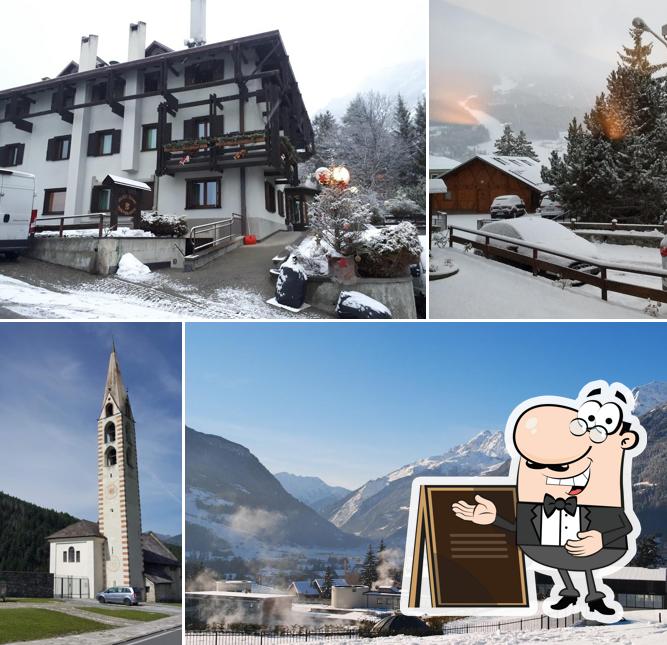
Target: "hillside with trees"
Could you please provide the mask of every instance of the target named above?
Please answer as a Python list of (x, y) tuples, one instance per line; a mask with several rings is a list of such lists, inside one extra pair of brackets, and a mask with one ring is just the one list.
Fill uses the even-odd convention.
[(0, 571), (49, 571), (49, 548), (46, 537), (78, 521), (78, 519), (66, 513), (44, 508), (8, 495), (0, 491), (0, 561)]

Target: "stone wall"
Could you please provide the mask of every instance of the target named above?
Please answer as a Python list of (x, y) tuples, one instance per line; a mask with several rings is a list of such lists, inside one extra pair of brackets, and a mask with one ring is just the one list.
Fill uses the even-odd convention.
[(12, 572), (0, 571), (0, 582), (6, 583), (7, 587), (7, 597), (26, 598), (49, 598), (53, 597), (53, 592), (54, 578), (53, 574), (42, 572)]

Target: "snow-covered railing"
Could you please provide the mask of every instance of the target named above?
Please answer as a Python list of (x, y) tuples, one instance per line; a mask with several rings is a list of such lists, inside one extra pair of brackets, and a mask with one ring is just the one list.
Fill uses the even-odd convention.
[[(82, 215), (66, 216), (57, 215), (43, 216), (35, 220), (34, 232), (37, 233), (51, 231), (57, 231), (62, 239), (64, 232), (70, 230), (81, 230), (98, 229), (98, 238), (104, 237), (104, 232), (105, 228), (104, 223), (106, 219), (109, 219), (109, 227), (111, 226), (112, 216), (109, 212), (104, 213), (94, 213)], [(116, 215), (116, 219), (125, 218), (134, 221), (134, 216)], [(76, 223), (66, 225), (65, 221), (75, 221)]]
[(528, 631), (551, 629), (557, 629), (567, 627), (571, 627), (581, 620), (581, 614), (578, 613), (561, 618), (554, 618), (544, 615), (507, 621), (485, 622), (469, 622), (457, 621), (443, 626), (443, 635), (457, 634), (480, 633), (495, 634), (499, 632)]
[[(667, 279), (667, 270), (642, 268), (603, 261), (597, 258), (569, 254), (538, 244), (534, 244), (515, 238), (454, 225), (449, 227), (449, 246), (452, 247), (454, 243), (469, 245), (483, 253), (485, 257), (499, 257), (532, 268), (533, 275), (545, 272), (600, 288), (602, 300), (607, 300), (609, 291), (615, 292), (663, 303), (667, 303), (667, 291), (646, 286), (609, 279), (608, 272), (612, 271)], [(572, 263), (579, 263), (598, 269), (599, 276), (538, 257), (540, 253), (568, 260)], [(491, 240), (505, 242), (517, 248), (521, 247), (532, 251), (531, 256), (490, 244)], [(455, 231), (474, 235), (474, 238), (457, 236)]]
[(615, 231), (626, 231), (649, 232), (662, 229), (662, 234), (667, 234), (667, 220), (662, 224), (643, 224), (621, 223), (616, 220), (612, 220), (609, 222), (591, 222), (573, 219), (565, 219), (560, 223), (564, 226), (573, 230), (577, 230), (581, 229), (586, 230)]
[(234, 213), (231, 217), (213, 222), (193, 227), (190, 230), (190, 240), (192, 244), (192, 252), (193, 254), (212, 247), (229, 245), (236, 238), (243, 235), (243, 217)]

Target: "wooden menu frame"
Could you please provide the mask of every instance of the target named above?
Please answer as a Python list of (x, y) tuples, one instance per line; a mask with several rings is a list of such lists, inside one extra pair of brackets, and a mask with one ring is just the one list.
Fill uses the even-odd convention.
[(408, 601), (408, 608), (420, 608), (423, 567), (426, 559), (432, 609), (476, 607), (508, 607), (524, 608), (529, 606), (524, 555), (516, 543), (515, 534), (494, 525), (479, 525), (457, 518), (450, 507), (454, 501), (463, 500), (475, 505), (475, 495), (480, 495), (493, 501), (500, 517), (512, 523), (516, 521), (516, 487), (509, 485), (421, 485), (419, 491), (414, 547)]

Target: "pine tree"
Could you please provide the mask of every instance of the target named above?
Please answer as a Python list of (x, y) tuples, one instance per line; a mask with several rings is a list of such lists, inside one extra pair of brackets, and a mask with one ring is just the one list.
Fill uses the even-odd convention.
[(637, 542), (637, 553), (629, 565), (638, 567), (655, 568), (661, 566), (664, 562), (661, 552), (660, 544), (658, 542), (655, 535), (651, 535), (640, 538)]
[(314, 118), (312, 123), (315, 137), (316, 144), (315, 149), (316, 151), (312, 161), (314, 168), (325, 166), (329, 167), (333, 165), (337, 162), (340, 133), (340, 127), (334, 115), (328, 110), (322, 113), (318, 113)]
[(378, 561), (373, 549), (372, 545), (369, 545), (368, 550), (361, 568), (360, 579), (361, 584), (367, 586), (372, 589), (374, 584), (378, 579), (378, 575), (377, 571)]
[(632, 27), (629, 31), (634, 43), (633, 47), (622, 46), (623, 53), (619, 52), (619, 56), (624, 66), (631, 68), (645, 75), (650, 76), (667, 67), (667, 63), (655, 65), (651, 64), (649, 60), (653, 45), (650, 43), (643, 45), (642, 40), (644, 31), (642, 28)]
[(522, 156), (531, 158), (537, 161), (539, 159), (532, 145), (532, 143), (527, 137), (526, 133), (521, 129), (515, 140), (513, 154), (516, 156)]
[(424, 97), (417, 103), (414, 120), (415, 126), (415, 164), (418, 176), (425, 180), (426, 174), (426, 138), (427, 134), (426, 111), (426, 101)]
[(378, 550), (378, 555), (381, 557), (382, 552), (385, 551), (386, 547), (382, 538), (381, 539)]
[(325, 570), (322, 593), (322, 597), (327, 598), (331, 598), (331, 591), (333, 584), (333, 575), (331, 567), (327, 566)]
[(414, 162), (415, 132), (410, 112), (400, 94), (398, 94), (394, 110), (392, 131), (394, 142), (392, 173), (398, 185), (410, 184), (416, 180), (416, 171)]
[(500, 138), (495, 141), (495, 154), (503, 156), (511, 156), (515, 154), (514, 149), (515, 151), (516, 140), (510, 124), (506, 124), (504, 128), (503, 133)]

